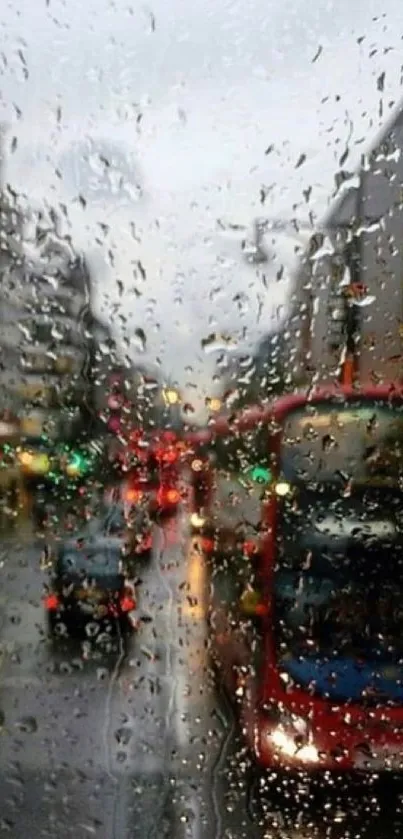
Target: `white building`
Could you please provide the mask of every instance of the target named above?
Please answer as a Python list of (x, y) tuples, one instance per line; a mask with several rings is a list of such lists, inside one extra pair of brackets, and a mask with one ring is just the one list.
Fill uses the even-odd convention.
[(364, 156), (360, 170), (342, 183), (337, 200), (325, 219), (321, 231), (317, 231), (316, 241), (306, 252), (296, 276), (293, 315), (290, 319), (287, 356), (289, 372), (294, 376), (306, 369), (306, 358), (313, 375), (322, 380), (336, 372), (340, 358), (341, 335), (337, 312), (340, 301), (340, 284), (350, 280), (364, 283), (373, 302), (361, 310), (360, 377), (362, 381), (389, 381), (402, 377), (403, 320), (403, 106), (401, 106)]

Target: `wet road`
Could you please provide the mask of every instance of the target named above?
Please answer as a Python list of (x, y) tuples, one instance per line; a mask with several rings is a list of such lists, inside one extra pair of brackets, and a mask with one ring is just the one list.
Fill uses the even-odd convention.
[(205, 583), (203, 560), (188, 536), (183, 518), (155, 530), (155, 548), (151, 563), (142, 576), (140, 607), (142, 614), (152, 615), (152, 622), (144, 623), (125, 651), (119, 640), (113, 653), (93, 653), (86, 659), (81, 645), (63, 644), (56, 648), (47, 640), (41, 603), (42, 573), (39, 568), (39, 548), (27, 526), (25, 533), (2, 544), (0, 610), (1, 618), (0, 703), (2, 730), (0, 740), (0, 827), (11, 836), (101, 837), (195, 837), (243, 835), (244, 807), (231, 808), (229, 768), (238, 751), (233, 739), (231, 715), (217, 698), (209, 666), (203, 604)]
[(359, 790), (353, 795), (321, 795), (320, 800), (276, 801), (266, 793), (250, 795), (250, 772), (244, 772), (245, 757), (237, 738), (231, 712), (224, 699), (217, 696), (208, 656), (205, 616), (207, 585), (205, 565), (195, 543), (189, 537), (184, 516), (155, 531), (154, 557), (142, 577), (140, 612), (151, 615), (152, 621), (144, 624), (126, 650), (118, 642), (114, 651), (85, 658), (81, 644), (55, 647), (47, 640), (41, 603), (42, 577), (38, 561), (39, 551), (29, 527), (11, 540), (4, 539), (1, 554), (0, 623), (0, 835), (82, 839), (93, 836), (103, 839), (182, 839), (212, 839), (332, 837), (388, 837), (401, 835), (402, 818), (398, 798), (390, 792), (389, 804), (380, 806), (378, 796), (372, 790)]

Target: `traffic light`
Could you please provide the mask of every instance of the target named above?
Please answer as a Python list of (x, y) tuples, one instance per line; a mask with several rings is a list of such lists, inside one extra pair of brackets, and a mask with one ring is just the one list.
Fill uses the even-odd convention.
[(88, 472), (89, 468), (89, 464), (87, 459), (79, 452), (73, 452), (70, 456), (67, 463), (66, 468), (66, 472), (69, 477), (75, 477), (80, 476)]
[(250, 470), (249, 475), (250, 479), (255, 483), (265, 484), (269, 483), (272, 479), (272, 475), (271, 471), (267, 468), (260, 465), (256, 465)]

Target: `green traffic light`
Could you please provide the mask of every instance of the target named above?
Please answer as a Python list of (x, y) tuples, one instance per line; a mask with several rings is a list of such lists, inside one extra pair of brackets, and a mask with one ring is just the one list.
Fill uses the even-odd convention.
[(84, 473), (88, 470), (89, 466), (88, 461), (78, 452), (74, 452), (71, 457), (68, 464), (68, 470), (72, 470), (79, 473)]
[(270, 470), (262, 466), (257, 465), (250, 470), (249, 476), (252, 481), (256, 483), (269, 483), (272, 479), (272, 474)]

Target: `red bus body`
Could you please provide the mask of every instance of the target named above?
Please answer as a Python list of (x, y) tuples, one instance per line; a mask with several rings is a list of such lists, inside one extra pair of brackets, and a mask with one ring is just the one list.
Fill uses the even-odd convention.
[[(259, 616), (260, 657), (258, 666), (251, 663), (250, 621), (240, 618), (235, 632), (226, 619), (224, 608), (217, 617), (213, 646), (219, 659), (224, 662), (230, 689), (237, 692), (241, 718), (248, 745), (261, 766), (310, 773), (327, 770), (336, 774), (347, 771), (376, 773), (389, 770), (403, 772), (403, 695), (393, 703), (380, 694), (369, 708), (364, 699), (336, 700), (326, 693), (315, 693), (310, 684), (302, 687), (293, 679), (285, 679), (279, 664), (275, 636), (274, 580), (278, 555), (278, 529), (280, 500), (274, 488), (281, 476), (277, 471), (278, 457), (273, 460), (273, 489), (268, 492), (262, 507), (262, 536), (255, 564), (259, 607), (253, 613)], [(296, 394), (278, 399), (268, 411), (248, 411), (231, 423), (218, 422), (213, 433), (232, 434), (234, 428), (248, 430), (259, 421), (269, 427), (268, 443), (273, 454), (278, 456), (281, 446), (284, 423), (291, 411), (320, 403), (345, 407), (352, 401), (379, 402), (382, 407), (391, 405), (403, 409), (403, 394), (401, 388), (386, 386), (355, 389), (340, 386), (321, 389), (307, 394)], [(400, 685), (403, 669), (395, 666), (389, 669), (396, 685)]]

